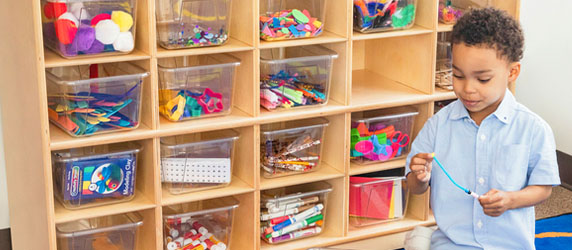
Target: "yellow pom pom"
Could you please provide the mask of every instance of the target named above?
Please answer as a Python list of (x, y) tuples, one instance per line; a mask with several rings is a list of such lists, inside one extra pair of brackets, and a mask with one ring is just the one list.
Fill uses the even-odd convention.
[(129, 13), (122, 11), (113, 11), (111, 15), (111, 17), (112, 21), (116, 23), (120, 28), (121, 33), (122, 32), (126, 32), (130, 30), (133, 25), (134, 22), (132, 17)]

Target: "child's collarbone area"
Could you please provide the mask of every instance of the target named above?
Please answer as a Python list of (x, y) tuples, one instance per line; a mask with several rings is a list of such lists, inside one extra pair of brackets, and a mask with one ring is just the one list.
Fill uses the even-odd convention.
[(496, 152), (492, 171), (495, 182), (492, 187), (505, 191), (516, 191), (524, 188), (527, 182), (527, 178), (529, 155), (530, 149), (528, 145), (524, 144), (509, 144), (501, 146), (499, 150)]

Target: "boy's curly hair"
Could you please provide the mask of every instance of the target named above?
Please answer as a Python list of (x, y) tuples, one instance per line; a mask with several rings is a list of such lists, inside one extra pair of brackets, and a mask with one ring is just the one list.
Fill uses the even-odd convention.
[(523, 56), (524, 44), (524, 38), (521, 25), (504, 11), (492, 8), (484, 8), (471, 10), (460, 18), (453, 28), (452, 35), (452, 44), (464, 43), (468, 46), (484, 46), (495, 49), (502, 58), (506, 58), (510, 62), (517, 62), (521, 60)]

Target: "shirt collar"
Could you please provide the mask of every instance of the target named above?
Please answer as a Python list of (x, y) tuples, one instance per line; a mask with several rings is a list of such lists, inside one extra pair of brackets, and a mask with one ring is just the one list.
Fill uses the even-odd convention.
[[(497, 117), (498, 120), (506, 124), (510, 123), (511, 120), (514, 114), (515, 109), (517, 104), (515, 98), (509, 90), (507, 89), (504, 96), (503, 100), (495, 112), (492, 114)], [(449, 119), (453, 120), (457, 120), (465, 118), (471, 118), (468, 112), (461, 101), (458, 100), (450, 105), (453, 105), (452, 110), (450, 114)]]

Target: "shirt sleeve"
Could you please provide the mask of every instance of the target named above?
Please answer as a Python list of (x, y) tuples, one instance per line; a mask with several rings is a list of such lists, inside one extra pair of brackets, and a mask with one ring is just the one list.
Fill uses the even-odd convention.
[(545, 122), (542, 119), (538, 124), (537, 128), (531, 142), (532, 143), (529, 156), (528, 173), (527, 172), (528, 181), (527, 185), (560, 185), (560, 180), (556, 155), (556, 147), (553, 133), (549, 125)]
[(411, 150), (406, 159), (405, 174), (406, 176), (410, 171), (410, 164), (411, 158), (415, 155), (419, 153), (432, 153), (434, 150), (434, 140), (435, 140), (438, 118), (437, 116), (433, 116), (426, 122), (421, 130), (413, 142), (411, 146)]

